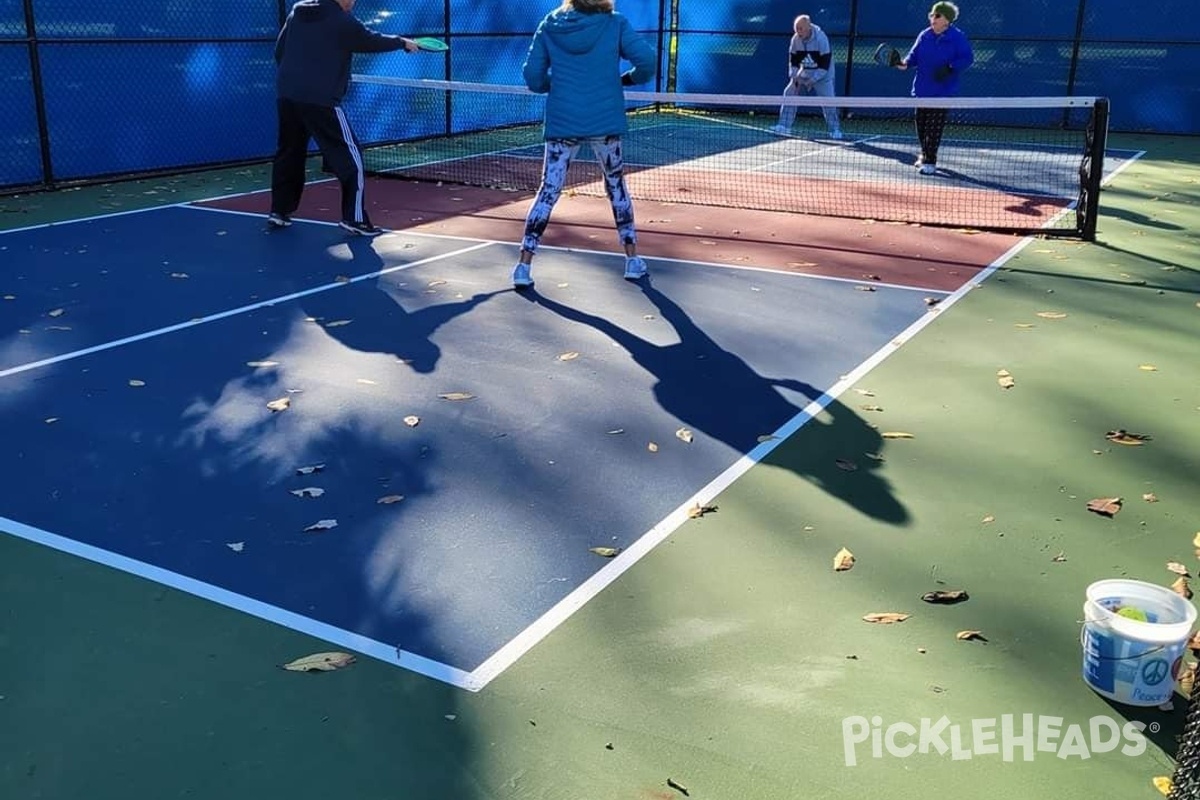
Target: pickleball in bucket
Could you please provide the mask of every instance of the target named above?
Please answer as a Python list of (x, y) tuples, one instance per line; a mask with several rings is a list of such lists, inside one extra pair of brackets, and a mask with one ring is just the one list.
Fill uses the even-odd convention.
[(1135, 580), (1111, 579), (1092, 583), (1087, 589), (1081, 642), (1083, 646), (1083, 678), (1092, 689), (1101, 695), (1121, 704), (1146, 707), (1162, 705), (1171, 699), (1183, 661), (1184, 652), (1197, 618), (1197, 609), (1192, 603), (1170, 589)]

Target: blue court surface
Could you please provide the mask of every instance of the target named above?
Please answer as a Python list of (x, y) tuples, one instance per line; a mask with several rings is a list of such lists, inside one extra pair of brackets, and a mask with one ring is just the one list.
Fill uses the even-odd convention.
[[(0, 494), (0, 529), (156, 580), (465, 688), (478, 689), (688, 518), (687, 509), (712, 497), (875, 361), (905, 330), (929, 320), (928, 290), (874, 284), (870, 293), (845, 280), (654, 259), (649, 281), (622, 281), (622, 259), (605, 253), (544, 250), (535, 263), (535, 289), (518, 294), (508, 283), (517, 248), (510, 244), (398, 233), (371, 241), (345, 238), (335, 226), (300, 222), (284, 232), (267, 233), (261, 217), (184, 207), (172, 207), (0, 234), (5, 261), (13, 266), (0, 319), (0, 426), (7, 476)], [(595, 554), (594, 547), (620, 548), (616, 559)]]

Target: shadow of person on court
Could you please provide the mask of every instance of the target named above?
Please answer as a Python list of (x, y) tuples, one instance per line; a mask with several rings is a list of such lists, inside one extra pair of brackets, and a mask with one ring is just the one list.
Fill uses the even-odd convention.
[[(739, 453), (747, 454), (785, 425), (791, 432), (800, 421), (806, 428), (805, 448), (778, 448), (764, 461), (790, 470), (869, 516), (892, 524), (904, 524), (909, 516), (879, 472), (881, 435), (853, 411), (815, 386), (798, 379), (762, 376), (743, 359), (716, 342), (676, 303), (653, 286), (649, 277), (641, 280), (641, 290), (678, 335), (678, 342), (656, 345), (605, 319), (550, 299), (530, 288), (521, 295), (566, 319), (591, 326), (624, 348), (637, 364), (655, 377), (654, 395), (661, 408), (689, 428), (725, 443)], [(780, 390), (797, 393), (804, 399), (793, 403)]]
[[(304, 302), (306, 312), (320, 323), (328, 334), (344, 346), (361, 352), (391, 354), (414, 371), (423, 374), (433, 372), (441, 356), (441, 349), (432, 338), (440, 327), (485, 302), (499, 292), (478, 293), (446, 302), (429, 303), (425, 298), (436, 299), (440, 294), (436, 288), (420, 294), (409, 287), (404, 272), (400, 271), (361, 280), (347, 290), (353, 293), (348, 301), (346, 291), (325, 292), (309, 296)], [(353, 273), (360, 275), (379, 273), (389, 266), (375, 249), (374, 239), (351, 237), (346, 242), (352, 257)]]

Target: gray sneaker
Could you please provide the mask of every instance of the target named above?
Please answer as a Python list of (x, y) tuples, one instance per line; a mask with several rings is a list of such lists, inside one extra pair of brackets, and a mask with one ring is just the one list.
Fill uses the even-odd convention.
[(624, 278), (631, 281), (637, 280), (648, 275), (648, 268), (642, 257), (634, 256), (626, 259)]
[(533, 286), (534, 282), (531, 275), (531, 265), (526, 263), (518, 262), (514, 268), (512, 276), (512, 283), (515, 288), (525, 288)]

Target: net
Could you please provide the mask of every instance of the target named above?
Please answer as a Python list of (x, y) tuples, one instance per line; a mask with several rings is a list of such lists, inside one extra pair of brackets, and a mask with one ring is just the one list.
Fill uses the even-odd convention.
[[(1107, 102), (1098, 98), (832, 98), (627, 92), (629, 131), (623, 141), (626, 183), (636, 199), (1004, 231), (1092, 236), (1107, 126)], [(541, 177), (545, 97), (515, 86), (356, 75), (345, 106), (364, 146), (365, 167), (370, 174), (413, 180), (455, 183), (514, 192), (535, 192)], [(586, 146), (569, 172), (568, 187), (576, 193), (603, 196), (602, 174)], [(923, 114), (926, 132), (944, 119), (935, 172), (923, 175), (916, 160), (921, 151), (915, 122)], [(792, 125), (781, 127), (793, 111)]]

